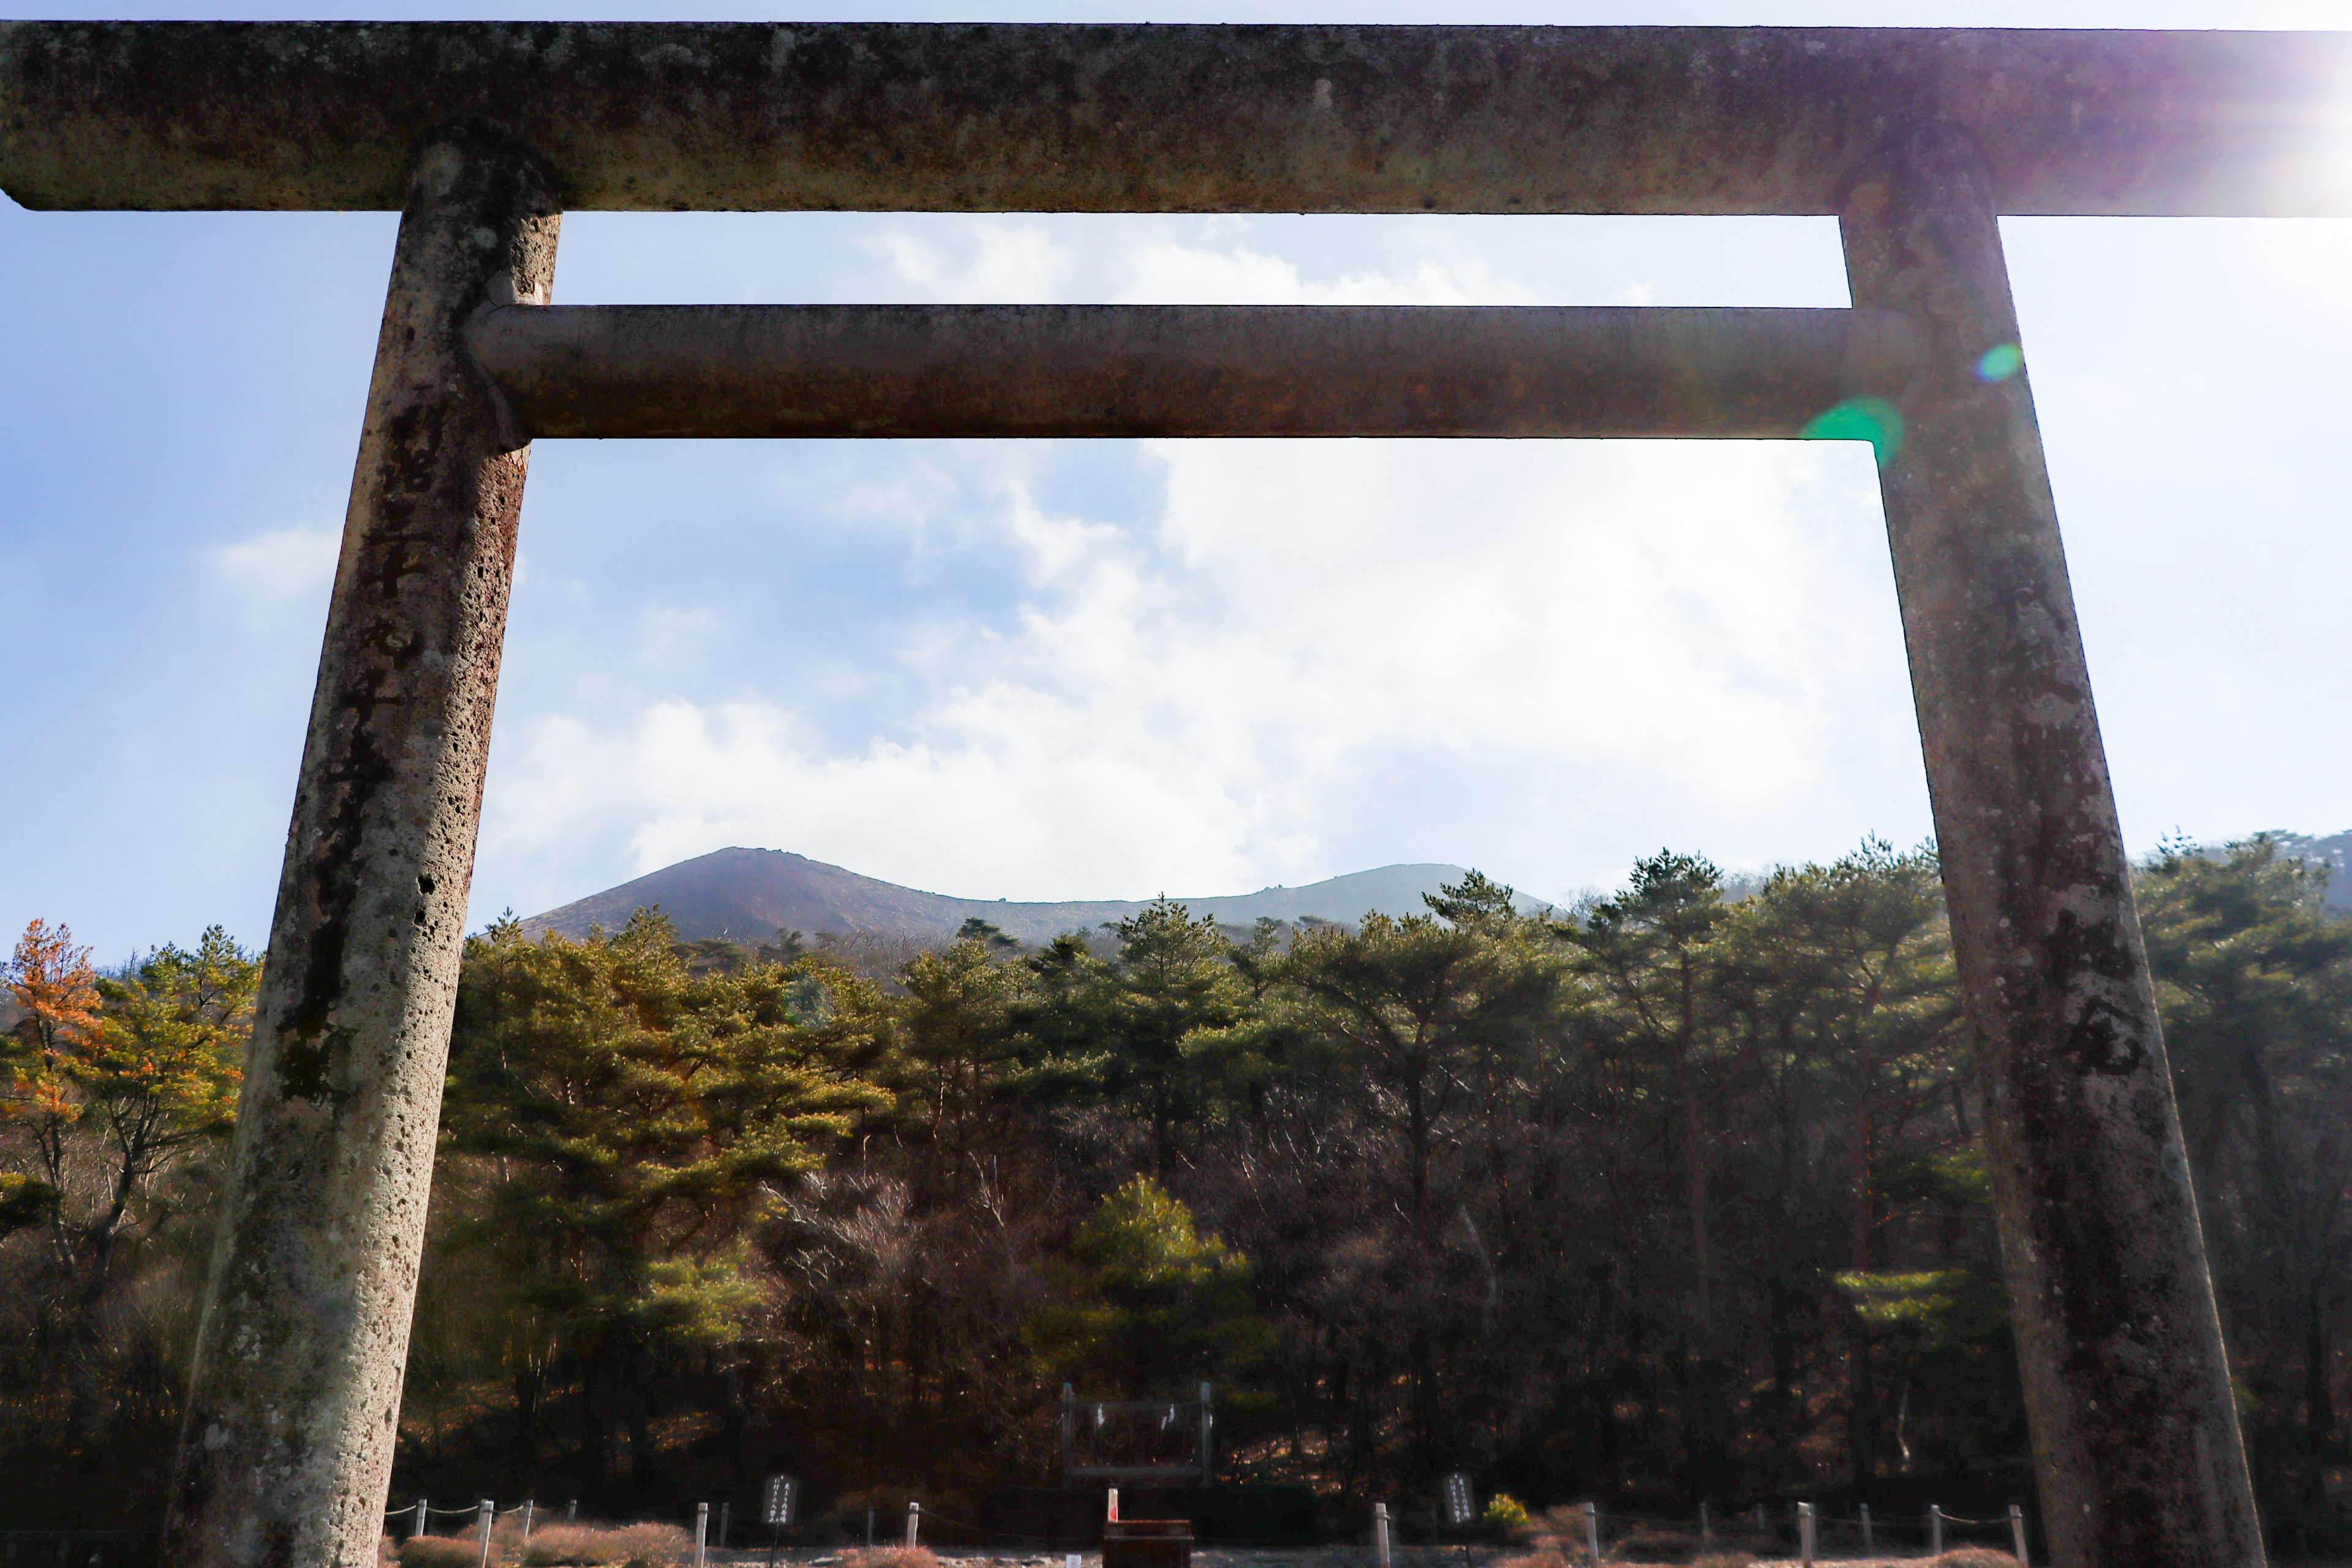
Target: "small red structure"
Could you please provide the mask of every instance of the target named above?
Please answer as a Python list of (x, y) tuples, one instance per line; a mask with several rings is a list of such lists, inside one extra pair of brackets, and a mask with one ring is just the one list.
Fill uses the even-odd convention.
[(1102, 1546), (1103, 1568), (1191, 1568), (1192, 1529), (1190, 1520), (1123, 1521), (1113, 1518), (1106, 1521)]

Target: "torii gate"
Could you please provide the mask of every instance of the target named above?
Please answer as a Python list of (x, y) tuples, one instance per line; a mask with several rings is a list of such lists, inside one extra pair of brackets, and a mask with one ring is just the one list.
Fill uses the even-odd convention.
[[(2340, 35), (1651, 28), (849, 25), (0, 24), (0, 187), (28, 208), (393, 208), (403, 211), (206, 1303), (163, 1560), (177, 1567), (372, 1564), (389, 1478), (528, 446), (533, 436), (1860, 436), (1874, 442), (1966, 1011), (1978, 1040), (1999, 1218), (2049, 1535), (2059, 1563), (2110, 1568), (2260, 1563), (2263, 1555), (2209, 1277), (1997, 229), (1999, 215), (2344, 215), (2352, 39)], [(547, 304), (563, 208), (1836, 215), (1855, 307), (1848, 310), (1343, 308), (555, 308)]]

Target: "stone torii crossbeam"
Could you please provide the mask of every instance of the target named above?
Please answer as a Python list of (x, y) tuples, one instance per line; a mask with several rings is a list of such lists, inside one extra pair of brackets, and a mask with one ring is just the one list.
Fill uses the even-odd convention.
[[(1643, 28), (842, 25), (0, 24), (0, 188), (32, 209), (397, 208), (403, 213), (269, 950), (163, 1552), (173, 1566), (372, 1564), (389, 1477), (528, 447), (533, 436), (1867, 436), (1874, 444), (1966, 1010), (1977, 1041), (1997, 1205), (2049, 1539), (2058, 1563), (2115, 1568), (2260, 1563), (2263, 1555), (2218, 1321), (1996, 224), (2000, 215), (2342, 215), (2352, 43), (2336, 35)], [(1833, 215), (1841, 223), (1853, 310), (1009, 308), (571, 309), (547, 303), (565, 208)]]

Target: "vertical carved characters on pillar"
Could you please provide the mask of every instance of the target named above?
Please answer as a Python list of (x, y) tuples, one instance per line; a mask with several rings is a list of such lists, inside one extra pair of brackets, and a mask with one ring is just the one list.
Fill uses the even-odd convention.
[(548, 300), (560, 218), (553, 179), (524, 151), (483, 128), (439, 132), (419, 152), (399, 232), (265, 970), (163, 1552), (176, 1568), (363, 1568), (373, 1563), (394, 1449), (528, 452), (493, 387), (465, 351), (463, 325), (479, 306)]

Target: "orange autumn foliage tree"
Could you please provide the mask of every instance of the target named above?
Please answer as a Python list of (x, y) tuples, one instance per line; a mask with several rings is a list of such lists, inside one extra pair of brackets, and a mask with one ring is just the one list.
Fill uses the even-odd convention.
[[(13, 1305), (0, 1327), (16, 1343), (0, 1383), (31, 1394), (18, 1416), (54, 1447), (103, 1444), (110, 1394), (142, 1379), (125, 1371), (175, 1361), (163, 1346), (179, 1330), (151, 1320), (158, 1299), (167, 1318), (184, 1314), (185, 1289), (156, 1290), (148, 1244), (175, 1217), (211, 1207), (214, 1170), (231, 1124), (260, 964), (214, 927), (189, 950), (167, 943), (110, 974), (100, 974), (66, 927), (33, 921), (0, 973), (16, 1017), (0, 1039), (0, 1236), (12, 1249)], [(172, 1397), (161, 1387), (146, 1390), (144, 1404)], [(173, 1256), (162, 1267), (184, 1269), (188, 1258)]]
[(62, 1262), (77, 1273), (103, 1272), (117, 1241), (175, 1152), (195, 1142), (221, 1137), (230, 1126), (260, 964), (214, 926), (190, 950), (166, 943), (110, 978), (99, 975), (67, 928), (32, 921), (0, 978), (22, 1014), (5, 1054), (6, 1089), (0, 1114), (29, 1141), (37, 1168), (29, 1176), (49, 1189), (42, 1200)]
[(21, 1011), (5, 1054), (5, 1098), (0, 1098), (0, 1117), (25, 1135), (34, 1156), (36, 1173), (11, 1173), (7, 1186), (0, 1189), (0, 1214), (16, 1227), (45, 1218), (49, 1223), (55, 1246), (65, 1247), (61, 1198), (67, 1184), (72, 1131), (80, 1119), (81, 1103), (73, 1090), (73, 1064), (102, 1031), (97, 974), (89, 963), (89, 949), (74, 946), (69, 929), (35, 919), (19, 940), (4, 973), (5, 988)]

